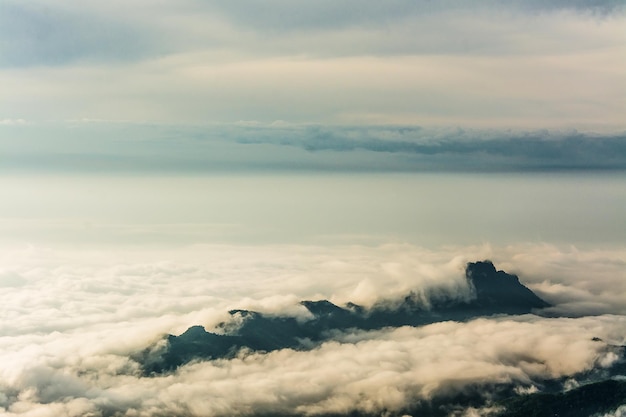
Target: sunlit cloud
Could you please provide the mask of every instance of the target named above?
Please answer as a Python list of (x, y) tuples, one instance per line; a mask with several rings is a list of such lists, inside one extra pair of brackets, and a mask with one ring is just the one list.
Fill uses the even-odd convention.
[[(400, 410), (418, 401), (450, 396), (482, 386), (508, 385), (529, 389), (546, 379), (576, 376), (583, 371), (610, 366), (618, 359), (609, 345), (625, 344), (626, 323), (611, 293), (623, 286), (623, 250), (576, 251), (550, 246), (520, 246), (501, 249), (486, 247), (462, 247), (434, 251), (412, 246), (397, 246), (328, 248), (304, 246), (201, 246), (164, 250), (66, 251), (35, 248), (6, 252), (2, 255), (3, 277), (19, 277), (19, 285), (5, 286), (2, 297), (3, 333), (1, 340), (2, 405), (7, 416), (60, 413), (76, 416), (91, 412), (151, 415), (166, 413), (188, 416), (234, 415), (267, 412), (301, 412), (305, 413)], [(453, 289), (463, 281), (464, 261), (489, 257), (519, 273), (522, 282), (540, 290), (546, 273), (555, 280), (562, 278), (562, 287), (543, 292), (558, 309), (562, 294), (579, 291), (587, 301), (607, 304), (606, 315), (574, 318), (544, 318), (533, 316), (482, 318), (466, 323), (446, 322), (418, 328), (408, 327), (342, 334), (311, 351), (280, 350), (269, 354), (245, 354), (233, 359), (187, 364), (172, 375), (143, 376), (132, 356), (169, 333), (179, 334), (192, 324), (201, 324), (210, 329), (223, 320), (229, 308), (252, 308), (271, 314), (299, 315), (298, 300), (328, 298), (338, 303), (352, 301), (367, 303), (382, 298), (394, 299), (410, 291), (443, 285)], [(594, 294), (587, 292), (585, 276), (599, 276)], [(575, 309), (565, 302), (567, 312)]]

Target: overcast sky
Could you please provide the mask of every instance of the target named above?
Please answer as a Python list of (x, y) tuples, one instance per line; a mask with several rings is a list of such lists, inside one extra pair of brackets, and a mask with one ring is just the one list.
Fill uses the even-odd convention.
[(163, 123), (229, 123), (244, 121), (331, 124), (388, 124), (512, 128), (575, 128), (587, 131), (624, 131), (626, 107), (626, 12), (622, 1), (518, 1), (459, 1), (391, 0), (383, 3), (371, 0), (298, 2), (281, 0), (228, 2), (206, 0), (89, 2), (74, 0), (0, 1), (0, 126), (30, 123), (92, 120)]

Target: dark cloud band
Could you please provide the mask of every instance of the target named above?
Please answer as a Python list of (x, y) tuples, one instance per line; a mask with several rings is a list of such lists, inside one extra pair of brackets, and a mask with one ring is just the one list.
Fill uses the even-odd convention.
[(284, 171), (357, 172), (501, 172), (626, 170), (626, 134), (591, 134), (572, 132), (531, 131), (527, 132), (450, 129), (425, 129), (418, 127), (379, 127), (255, 126), (217, 125), (202, 127), (96, 124), (85, 123), (76, 125), (24, 126), (0, 126), (1, 131), (6, 139), (0, 146), (8, 157), (0, 161), (0, 170), (30, 172), (100, 172), (189, 173), (264, 170)]

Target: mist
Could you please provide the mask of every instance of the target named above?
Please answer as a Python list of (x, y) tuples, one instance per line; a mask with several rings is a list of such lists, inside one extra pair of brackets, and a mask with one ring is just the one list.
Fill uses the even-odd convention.
[(185, 176), (177, 175), (10, 175), (0, 178), (3, 194), (3, 204), (0, 208), (0, 242), (14, 243), (45, 242), (52, 245), (86, 245), (90, 246), (123, 244), (172, 246), (199, 243), (250, 243), (359, 244), (406, 242), (421, 246), (462, 245), (485, 243), (500, 245), (523, 242), (572, 244), (577, 246), (619, 244), (624, 236), (616, 225), (622, 222), (622, 209), (625, 205), (626, 187), (621, 174), (561, 173), (527, 174), (347, 174), (319, 173), (250, 173)]
[[(611, 347), (626, 344), (626, 325), (623, 308), (625, 249), (585, 250), (546, 244), (524, 244), (499, 247), (488, 245), (426, 248), (404, 243), (362, 246), (266, 245), (196, 245), (162, 249), (136, 248), (100, 250), (56, 249), (33, 246), (3, 252), (1, 259), (3, 267), (1, 366), (4, 415), (37, 415), (204, 416), (291, 413), (304, 414), (399, 411), (416, 402), (436, 399), (484, 387), (511, 384), (521, 390), (535, 390), (546, 378), (577, 378), (582, 372), (608, 367), (619, 359)], [(267, 354), (243, 352), (234, 359), (192, 363), (164, 376), (144, 376), (132, 356), (161, 339), (165, 333), (180, 334), (189, 326), (199, 324), (210, 330), (226, 319), (228, 309), (247, 308), (267, 313), (306, 317), (299, 299), (328, 299), (339, 304), (350, 301), (370, 305), (382, 299), (392, 300), (414, 290), (427, 296), (429, 289), (438, 288), (453, 294), (467, 291), (463, 269), (467, 261), (488, 258), (519, 275), (521, 280), (553, 305), (553, 312), (568, 313), (567, 317), (526, 316), (482, 318), (466, 323), (445, 322), (417, 328), (408, 327), (341, 334), (310, 351), (281, 350)], [(604, 306), (591, 316), (587, 304)], [(592, 287), (587, 280), (596, 277)]]

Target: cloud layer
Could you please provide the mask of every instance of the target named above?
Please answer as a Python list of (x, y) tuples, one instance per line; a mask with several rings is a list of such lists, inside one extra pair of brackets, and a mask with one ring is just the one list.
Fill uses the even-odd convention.
[[(511, 383), (528, 390), (545, 378), (568, 377), (592, 368), (609, 365), (618, 358), (606, 344), (625, 344), (626, 327), (623, 308), (616, 300), (624, 294), (624, 250), (580, 251), (548, 246), (520, 246), (505, 248), (473, 247), (435, 251), (405, 246), (315, 248), (308, 246), (203, 246), (162, 251), (126, 250), (99, 252), (31, 249), (5, 251), (2, 257), (3, 273), (1, 359), (2, 405), (6, 416), (54, 415), (187, 416), (230, 415), (284, 411), (304, 413), (399, 410), (418, 401), (479, 388)], [(342, 335), (310, 352), (278, 351), (268, 354), (245, 355), (235, 359), (186, 365), (175, 374), (159, 377), (143, 377), (131, 356), (159, 339), (163, 333), (180, 333), (193, 324), (201, 324), (210, 329), (221, 321), (229, 308), (246, 308), (269, 312), (304, 314), (297, 300), (327, 298), (339, 303), (349, 301), (367, 303), (441, 285), (456, 288), (462, 280), (466, 260), (493, 258), (498, 266), (517, 272), (532, 289), (548, 288), (541, 294), (558, 307), (577, 316), (586, 315), (585, 302), (604, 306), (603, 315), (573, 318), (506, 317), (476, 320), (466, 324), (449, 322), (418, 328), (406, 328)], [(579, 294), (575, 304), (565, 301), (572, 292)], [(593, 287), (586, 279), (595, 276)]]
[(626, 15), (621, 2), (511, 2), (487, 1), (470, 5), (456, 1), (391, 1), (382, 6), (372, 1), (334, 3), (325, 1), (308, 4), (279, 1), (227, 5), (212, 1), (150, 2), (109, 2), (105, 5), (66, 0), (62, 1), (4, 2), (0, 7), (0, 81), (4, 85), (0, 119), (40, 120), (92, 119), (195, 123), (208, 121), (229, 122), (245, 120), (364, 124), (369, 123), (517, 127), (573, 127), (596, 130), (623, 130), (624, 19)]
[(92, 121), (38, 124), (8, 120), (0, 126), (0, 149), (7, 157), (0, 162), (0, 172), (45, 173), (95, 173), (190, 174), (224, 172), (274, 171), (363, 172), (522, 172), (553, 171), (605, 171), (626, 169), (626, 133), (591, 133), (572, 130), (526, 130), (431, 128), (415, 126), (336, 126), (244, 123), (191, 126), (177, 125), (120, 123), (114, 124)]

